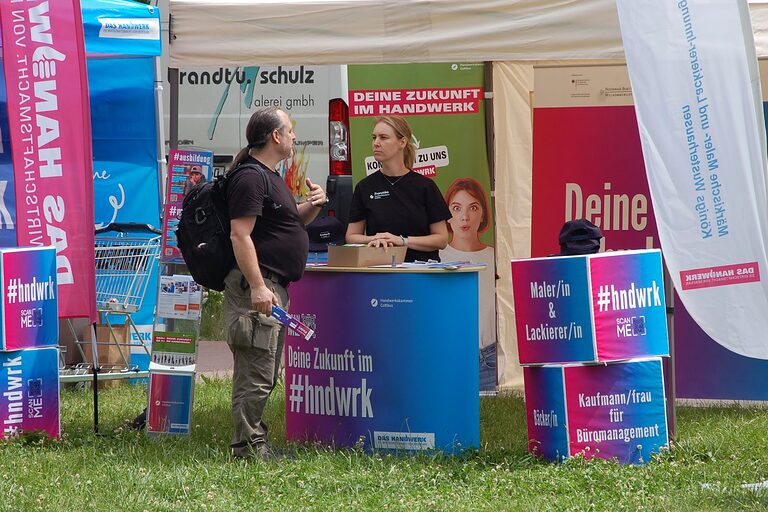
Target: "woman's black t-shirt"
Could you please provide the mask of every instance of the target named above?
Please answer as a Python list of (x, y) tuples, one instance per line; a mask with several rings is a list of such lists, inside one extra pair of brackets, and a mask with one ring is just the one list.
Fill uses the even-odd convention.
[[(386, 232), (407, 237), (414, 236), (425, 236), (430, 234), (430, 225), (436, 222), (449, 220), (452, 216), (437, 185), (430, 179), (412, 171), (398, 178), (389, 178), (378, 171), (358, 182), (353, 193), (349, 218), (350, 222), (366, 221), (366, 235), (373, 235), (379, 232)], [(405, 261), (426, 261), (430, 259), (439, 261), (438, 251), (420, 251), (408, 248)]]

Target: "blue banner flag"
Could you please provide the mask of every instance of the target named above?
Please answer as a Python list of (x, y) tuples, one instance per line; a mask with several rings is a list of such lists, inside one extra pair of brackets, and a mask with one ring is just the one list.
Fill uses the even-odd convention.
[(86, 44), (86, 52), (89, 57), (97, 55), (142, 56), (159, 56), (161, 52), (160, 25), (160, 14), (158, 8), (129, 0), (81, 0), (81, 6)]

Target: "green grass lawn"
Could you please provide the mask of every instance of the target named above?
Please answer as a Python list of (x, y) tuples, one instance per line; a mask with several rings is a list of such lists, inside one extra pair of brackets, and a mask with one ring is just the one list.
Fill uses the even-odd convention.
[[(743, 490), (740, 484), (768, 480), (768, 410), (739, 408), (712, 409), (679, 408), (678, 441), (672, 450), (639, 467), (618, 465), (612, 462), (575, 459), (559, 465), (533, 459), (527, 452), (523, 401), (515, 397), (484, 398), (481, 402), (481, 449), (459, 457), (370, 455), (354, 450), (332, 451), (316, 447), (287, 447), (296, 457), (273, 463), (232, 461), (226, 452), (230, 433), (229, 380), (198, 382), (194, 407), (194, 425), (192, 437), (149, 439), (139, 432), (113, 433), (117, 426), (140, 411), (145, 401), (144, 387), (127, 385), (100, 393), (100, 424), (103, 436), (93, 435), (91, 392), (62, 392), (62, 437), (61, 441), (13, 440), (0, 443), (0, 511), (110, 511), (219, 510), (223, 511), (302, 510), (529, 510), (533, 511), (564, 510), (768, 510), (768, 493)], [(284, 446), (282, 390), (277, 390), (266, 412), (273, 443)]]

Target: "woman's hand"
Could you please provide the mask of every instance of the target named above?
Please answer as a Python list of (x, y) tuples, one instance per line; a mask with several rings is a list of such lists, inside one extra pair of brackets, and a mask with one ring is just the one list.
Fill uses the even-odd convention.
[(390, 247), (403, 246), (405, 243), (404, 238), (398, 235), (394, 235), (388, 232), (384, 232), (373, 235), (373, 239), (368, 243), (368, 246), (375, 247)]

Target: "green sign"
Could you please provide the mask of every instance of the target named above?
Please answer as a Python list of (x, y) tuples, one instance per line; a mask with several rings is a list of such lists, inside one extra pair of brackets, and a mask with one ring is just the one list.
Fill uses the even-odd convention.
[(480, 63), (365, 65), (348, 66), (349, 102), (353, 180), (356, 184), (366, 176), (378, 171), (379, 167), (372, 154), (371, 137), (376, 117), (386, 115), (405, 116), (413, 131), (413, 141), (417, 148), (416, 160), (413, 170), (433, 179), (443, 193), (453, 217), (448, 223), (452, 238), (448, 247), (440, 252), (441, 261), (469, 261), (486, 264), (487, 268), (479, 273), (480, 345), (480, 390), (496, 389), (495, 284), (494, 223), (489, 193), (491, 189), (486, 142), (486, 108), (484, 98), (484, 65)]

